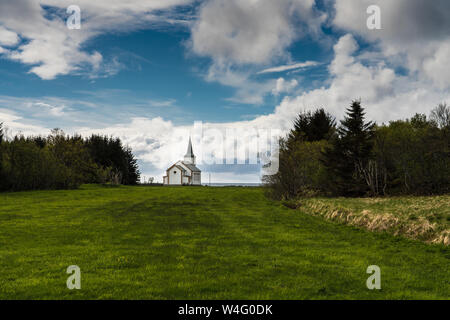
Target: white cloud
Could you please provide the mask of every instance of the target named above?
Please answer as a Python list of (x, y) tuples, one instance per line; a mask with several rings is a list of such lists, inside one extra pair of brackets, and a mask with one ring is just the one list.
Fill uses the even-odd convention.
[[(81, 0), (76, 3), (81, 8), (82, 20), (81, 30), (69, 30), (66, 26), (64, 15), (67, 7), (74, 2), (70, 0), (15, 0), (15, 1), (0, 1), (0, 31), (0, 44), (13, 46), (18, 44), (18, 47), (6, 52), (6, 57), (31, 66), (30, 72), (46, 80), (54, 79), (58, 76), (73, 73), (87, 72), (96, 76), (104, 76), (117, 73), (119, 65), (115, 63), (104, 63), (102, 54), (96, 51), (90, 52), (83, 51), (83, 45), (89, 40), (101, 34), (112, 32), (123, 32), (148, 26), (162, 21), (172, 23), (162, 12), (157, 16), (151, 12), (155, 10), (167, 10), (179, 5), (188, 4), (192, 0), (154, 0), (150, 1), (138, 0), (129, 1), (107, 0)], [(60, 10), (61, 15), (50, 14), (43, 9), (41, 5), (51, 6)], [(18, 43), (18, 35), (27, 41)]]
[(424, 59), (423, 64), (423, 69), (426, 75), (431, 79), (433, 79), (434, 83), (443, 89), (450, 87), (450, 39), (449, 41), (441, 45), (434, 54)]
[[(32, 119), (41, 123), (48, 123), (53, 121), (55, 122), (64, 123), (67, 121), (75, 121), (77, 120), (75, 115), (79, 116), (81, 115), (74, 112), (72, 107), (75, 103), (78, 106), (93, 108), (88, 102), (80, 100), (74, 100), (76, 101), (54, 97), (41, 97), (37, 98), (31, 97), (15, 97), (0, 95), (0, 108), (11, 111), (11, 113), (18, 114), (27, 119)], [(4, 120), (0, 116), (0, 122)]]
[[(59, 117), (65, 114), (64, 113), (65, 106), (56, 106), (41, 102), (34, 103), (35, 106), (45, 109), (43, 111), (48, 110), (49, 114), (53, 116)], [(33, 104), (31, 105), (32, 107), (33, 105)]]
[(18, 43), (19, 42), (19, 38), (17, 34), (16, 33), (6, 29), (0, 25), (0, 44), (6, 46), (12, 46)]
[[(408, 69), (412, 76), (416, 75), (423, 80), (428, 80), (443, 89), (450, 87), (450, 76), (448, 60), (448, 51), (450, 40), (450, 2), (446, 0), (435, 0), (431, 1), (425, 0), (363, 0), (359, 1), (335, 0), (335, 9), (336, 13), (333, 22), (336, 27), (352, 32), (361, 36), (379, 46), (386, 60)], [(366, 10), (369, 5), (378, 5), (381, 10), (382, 30), (369, 30), (366, 25)]]
[(251, 0), (247, 1), (233, 0), (212, 0), (205, 3), (200, 11), (198, 19), (192, 27), (192, 51), (197, 54), (210, 57), (219, 64), (233, 63), (244, 64), (258, 64), (271, 62), (276, 57), (285, 56), (287, 46), (307, 33), (319, 33), (320, 25), (324, 20), (325, 16), (318, 14), (314, 9), (315, 0), (282, 0), (278, 1), (264, 0)]
[(286, 71), (298, 69), (301, 69), (318, 65), (318, 63), (313, 61), (307, 61), (305, 62), (292, 64), (268, 68), (258, 72), (258, 74), (273, 73), (283, 72)]
[(66, 27), (62, 20), (58, 19), (49, 20), (44, 16), (44, 12), (38, 1), (30, 1), (21, 0), (12, 2), (0, 2), (0, 23), (12, 30), (28, 41), (25, 42), (9, 52), (8, 58), (33, 66), (30, 71), (43, 79), (52, 79), (61, 74), (67, 74), (78, 69), (81, 65), (86, 63), (95, 67), (100, 63), (102, 58), (100, 54), (95, 52), (91, 54), (80, 51), (80, 45), (91, 36), (91, 32), (71, 32)]
[(251, 104), (261, 104), (265, 96), (271, 92), (275, 84), (275, 79), (268, 81), (253, 81), (250, 77), (263, 67), (277, 62), (291, 60), (287, 49), (289, 45), (307, 35), (318, 38), (322, 35), (320, 26), (326, 20), (326, 14), (315, 9), (315, 0), (282, 0), (278, 1), (266, 0), (251, 0), (247, 1), (233, 0), (211, 0), (205, 2), (201, 7), (196, 21), (192, 24), (191, 33), (190, 49), (194, 54), (211, 58), (212, 64), (205, 78), (210, 81), (217, 81), (222, 84), (236, 88), (236, 94), (228, 100), (232, 101)]
[(252, 72), (248, 71), (241, 71), (229, 66), (226, 67), (221, 65), (213, 64), (209, 69), (207, 74), (204, 79), (211, 82), (217, 82), (223, 85), (232, 87), (236, 89), (236, 93), (231, 97), (227, 99), (229, 101), (239, 103), (258, 105), (262, 104), (266, 95), (271, 92), (275, 85), (275, 79), (271, 80), (257, 81), (250, 79)]
[(283, 78), (282, 77), (276, 80), (276, 86), (272, 91), (273, 95), (277, 95), (281, 93), (288, 93), (290, 92), (298, 86), (298, 81), (294, 79), (290, 80), (292, 81), (287, 81)]
[(352, 35), (346, 35), (341, 37), (334, 47), (335, 57), (329, 67), (330, 77), (331, 77), (329, 86), (311, 90), (294, 97), (286, 97), (271, 115), (259, 117), (254, 121), (270, 123), (281, 128), (286, 129), (291, 126), (291, 122), (300, 111), (323, 107), (341, 120), (346, 109), (353, 99), (362, 99), (362, 103), (366, 108), (368, 118), (379, 122), (384, 122), (413, 116), (416, 112), (428, 114), (439, 102), (450, 101), (450, 93), (446, 90), (439, 89), (426, 82), (412, 79), (407, 76), (396, 75), (394, 71), (385, 65), (383, 61), (369, 65), (364, 65), (356, 54), (359, 46)]
[(148, 101), (149, 105), (153, 107), (157, 107), (162, 108), (171, 107), (175, 105), (176, 101), (175, 99), (168, 99), (166, 100), (150, 100)]
[[(212, 155), (216, 160), (219, 165), (226, 154), (230, 159), (230, 153), (234, 148), (233, 134), (226, 135), (226, 130), (235, 130), (234, 137), (245, 146), (251, 148), (255, 146), (258, 140), (260, 144), (260, 151), (264, 152), (269, 146), (263, 130), (263, 136), (258, 136), (258, 129), (276, 129), (266, 122), (262, 127), (251, 121), (245, 121), (225, 123), (203, 123), (200, 128), (193, 125), (175, 125), (170, 121), (157, 117), (152, 119), (144, 118), (134, 118), (129, 122), (101, 129), (83, 128), (73, 130), (86, 136), (92, 133), (117, 136), (126, 144), (131, 146), (138, 158), (144, 163), (144, 168), (151, 164), (152, 170), (144, 169), (144, 175), (156, 177), (157, 181), (162, 181), (162, 177), (166, 169), (175, 162), (183, 158), (186, 151), (189, 136), (192, 137), (195, 155), (199, 166), (210, 164)], [(247, 182), (258, 182), (261, 173), (255, 171), (255, 166), (251, 167), (254, 173), (246, 175), (244, 161), (248, 154), (237, 152), (236, 157), (244, 168), (240, 173), (233, 172), (233, 168), (223, 167), (226, 172), (226, 181), (220, 180), (222, 182), (242, 181)], [(219, 181), (217, 177), (225, 177), (224, 174), (217, 173), (221, 166), (215, 165), (214, 181)], [(221, 133), (225, 140), (214, 136), (217, 131)], [(224, 146), (222, 150), (217, 146)]]
[(14, 135), (18, 134), (22, 134), (26, 136), (32, 135), (47, 134), (51, 131), (44, 127), (32, 124), (29, 120), (25, 119), (21, 116), (16, 114), (16, 113), (9, 110), (0, 108), (0, 123), (4, 123), (4, 128), (6, 131), (6, 136), (10, 138)]

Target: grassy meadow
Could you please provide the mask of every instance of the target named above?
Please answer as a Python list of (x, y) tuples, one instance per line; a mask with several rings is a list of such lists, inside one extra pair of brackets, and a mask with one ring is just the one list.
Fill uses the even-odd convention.
[[(450, 249), (442, 244), (431, 244), (382, 232), (372, 232), (349, 225), (345, 225), (310, 214), (310, 207), (305, 206), (293, 211), (280, 203), (266, 199), (261, 188), (159, 187), (108, 187), (87, 185), (77, 190), (24, 192), (0, 194), (0, 299), (450, 299)], [(381, 290), (368, 290), (366, 286), (366, 270), (369, 265), (378, 265), (381, 269)], [(78, 265), (81, 269), (81, 290), (68, 290), (66, 285), (68, 265)], [(385, 212), (378, 204), (359, 199), (339, 204), (347, 206), (354, 211), (365, 210)], [(448, 196), (443, 205), (433, 212), (435, 219), (448, 226)], [(426, 205), (431, 198), (421, 198), (424, 208), (413, 212), (417, 217), (429, 215)], [(402, 215), (402, 205), (390, 214)], [(397, 202), (410, 200), (392, 199), (392, 208)]]

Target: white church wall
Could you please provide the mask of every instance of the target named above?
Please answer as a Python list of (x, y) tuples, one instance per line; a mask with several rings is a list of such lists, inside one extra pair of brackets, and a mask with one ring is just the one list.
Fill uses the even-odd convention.
[(181, 172), (180, 168), (174, 167), (170, 169), (168, 173), (169, 183), (171, 185), (181, 185), (182, 183), (182, 170)]
[(198, 185), (202, 184), (201, 183), (201, 174), (196, 172), (193, 175), (193, 184)]
[(186, 170), (185, 175), (186, 176), (191, 176), (191, 171), (188, 167), (184, 165), (182, 161), (177, 162), (177, 165), (180, 166)]

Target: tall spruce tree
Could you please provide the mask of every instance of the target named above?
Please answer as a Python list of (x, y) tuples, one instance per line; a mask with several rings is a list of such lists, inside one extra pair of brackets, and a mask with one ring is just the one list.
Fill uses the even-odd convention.
[(336, 125), (334, 117), (330, 114), (326, 112), (323, 108), (319, 108), (313, 112), (309, 111), (300, 113), (294, 123), (294, 127), (291, 131), (289, 135), (289, 139), (297, 141), (299, 140), (311, 142), (324, 140), (328, 140), (332, 136), (335, 131), (335, 127)]
[(353, 101), (351, 105), (347, 110), (345, 118), (342, 120), (338, 129), (338, 133), (331, 141), (332, 146), (324, 152), (324, 163), (328, 170), (330, 178), (331, 186), (337, 194), (343, 195), (356, 196), (365, 194), (368, 190), (368, 185), (363, 173), (369, 164), (372, 155), (374, 132), (375, 123), (369, 122), (365, 123), (365, 113), (360, 101)]

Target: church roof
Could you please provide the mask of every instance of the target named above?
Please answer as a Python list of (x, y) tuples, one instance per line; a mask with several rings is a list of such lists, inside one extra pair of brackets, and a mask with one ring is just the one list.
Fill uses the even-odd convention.
[(194, 157), (192, 145), (191, 139), (189, 136), (189, 142), (186, 155), (184, 156), (186, 157), (190, 157), (190, 158)]
[(189, 168), (192, 172), (201, 172), (201, 170), (195, 166), (195, 165), (183, 162), (182, 162), (185, 166)]
[(187, 171), (182, 167), (180, 166), (175, 163), (176, 164), (174, 164), (167, 169), (166, 171), (168, 171), (174, 167), (176, 167), (182, 171), (185, 172), (183, 171)]

